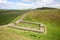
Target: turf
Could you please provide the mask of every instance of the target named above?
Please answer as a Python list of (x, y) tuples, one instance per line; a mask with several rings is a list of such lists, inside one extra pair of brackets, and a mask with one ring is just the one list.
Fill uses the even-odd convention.
[(40, 26), (37, 24), (35, 24), (23, 23), (22, 22), (18, 24), (19, 27), (23, 27), (30, 28), (36, 29), (40, 29)]
[(12, 10), (10, 10), (6, 11), (8, 10), (4, 11), (0, 11), (0, 25), (4, 25), (9, 23), (16, 18), (26, 12), (27, 11), (15, 10), (10, 11)]
[(36, 40), (60, 40), (59, 36), (60, 38), (60, 30), (59, 32), (60, 28), (60, 10), (35, 10), (34, 12), (34, 10), (30, 12), (29, 15), (25, 16), (27, 17), (23, 19), (26, 21), (30, 21), (43, 23), (47, 29), (47, 33), (44, 35), (41, 36), (43, 37), (39, 37), (41, 38)]
[[(21, 30), (18, 30), (6, 27), (0, 27), (0, 40), (29, 40), (27, 39), (32, 40), (31, 38), (21, 35), (22, 34), (22, 30), (21, 33), (19, 31)], [(20, 34), (19, 35), (19, 33), (20, 33)]]

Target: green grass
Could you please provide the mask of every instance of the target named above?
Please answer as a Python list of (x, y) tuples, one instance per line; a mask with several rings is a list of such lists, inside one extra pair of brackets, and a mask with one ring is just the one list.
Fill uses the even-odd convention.
[(20, 33), (20, 30), (15, 29), (11, 28), (6, 28), (8, 27), (4, 28), (6, 27), (2, 28), (4, 27), (0, 27), (0, 40), (29, 40), (27, 39), (32, 40), (31, 38), (21, 35), (22, 34), (22, 30)]
[(27, 28), (39, 29), (40, 28), (38, 24), (36, 24), (24, 23), (21, 22), (17, 25), (21, 27), (27, 27), (25, 28), (29, 27)]
[[(11, 21), (15, 22), (13, 20), (24, 13), (27, 13), (25, 11), (17, 10), (13, 11), (15, 10), (9, 11), (11, 10), (7, 11), (0, 11), (0, 25), (4, 25), (10, 23)], [(16, 21), (16, 20), (15, 19), (15, 21)]]
[(30, 21), (43, 23), (47, 29), (47, 34), (43, 35), (42, 36), (40, 39), (36, 39), (39, 40), (60, 40), (59, 36), (60, 38), (60, 30), (59, 32), (60, 28), (60, 10), (34, 10), (36, 11), (31, 11), (29, 15), (25, 16), (27, 17), (23, 19), (26, 21)]
[[(37, 40), (40, 36), (42, 34), (38, 35), (39, 33), (29, 31), (21, 30), (10, 28), (7, 30), (10, 31), (12, 34), (12, 32), (18, 34), (16, 35), (21, 35), (25, 37), (28, 39), (26, 40), (29, 40), (30, 37), (31, 40), (35, 40), (33, 39)], [(27, 38), (27, 37), (28, 37), (29, 38)], [(37, 38), (36, 39), (36, 37), (37, 37)]]
[[(18, 30), (18, 29), (14, 29), (14, 28), (7, 28), (5, 31), (3, 29), (0, 31), (0, 34), (1, 36), (0, 36), (0, 40), (8, 40), (9, 38), (10, 40), (16, 40), (19, 39), (19, 40), (22, 39), (22, 40), (60, 40), (60, 10), (34, 10), (29, 12), (29, 14), (24, 18), (24, 21), (33, 21), (33, 22), (39, 22), (44, 24), (47, 29), (47, 33), (46, 34), (42, 34), (42, 33), (36, 33), (36, 32), (32, 32), (32, 31)], [(23, 26), (24, 23), (21, 23), (20, 26)], [(24, 25), (24, 26), (30, 26), (30, 24), (27, 25)], [(19, 36), (17, 39), (16, 36)], [(10, 36), (12, 34), (13, 36)], [(24, 38), (27, 38), (27, 39), (24, 39)], [(20, 36), (22, 36), (21, 38)], [(7, 37), (7, 39), (5, 37)], [(12, 37), (11, 39), (10, 37)], [(18, 19), (19, 17), (17, 18)], [(34, 25), (35, 26), (35, 25)], [(36, 26), (37, 26), (37, 25)], [(2, 30), (3, 30), (3, 31)], [(9, 34), (10, 33), (10, 34)], [(8, 34), (8, 35), (7, 34)], [(7, 36), (6, 35), (7, 35)], [(22, 38), (23, 37), (23, 38)], [(20, 38), (20, 39), (19, 39)]]

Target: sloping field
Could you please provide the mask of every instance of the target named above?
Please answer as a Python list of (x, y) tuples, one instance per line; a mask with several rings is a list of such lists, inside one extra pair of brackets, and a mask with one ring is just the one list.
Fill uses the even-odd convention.
[(4, 11), (0, 11), (0, 25), (4, 25), (9, 23), (17, 17), (23, 14), (24, 13), (26, 13), (26, 11), (16, 10), (11, 10), (13, 11), (10, 10), (6, 11), (8, 10)]
[[(35, 10), (34, 12), (34, 10), (30, 12), (29, 15), (25, 16), (27, 17), (23, 19), (27, 21), (39, 21), (37, 22), (41, 21), (39, 22), (44, 21), (56, 21), (59, 20), (60, 14), (60, 10)], [(55, 20), (55, 19), (56, 19), (57, 20)]]
[[(31, 11), (30, 11), (28, 15), (24, 18), (24, 22), (25, 21), (38, 22), (43, 23), (47, 29), (47, 33), (45, 34), (38, 33), (30, 31), (20, 30), (12, 28), (2, 28), (4, 29), (0, 28), (1, 31), (0, 32), (1, 37), (0, 35), (0, 40), (60, 40), (60, 10), (33, 10)], [(21, 25), (21, 26), (25, 23), (19, 25)], [(29, 25), (29, 24), (28, 23), (28, 25)], [(25, 26), (25, 25), (24, 24), (24, 26)], [(26, 24), (26, 26), (27, 26), (27, 25)], [(34, 26), (35, 26), (35, 25), (34, 24)]]
[(33, 40), (30, 38), (22, 35), (22, 33), (25, 33), (23, 31), (19, 30), (6, 27), (0, 27), (0, 40)]
[(23, 19), (26, 21), (39, 22), (44, 24), (47, 29), (47, 33), (44, 35), (43, 36), (41, 39), (42, 40), (60, 40), (60, 10), (34, 10), (30, 12), (29, 15), (25, 16), (27, 17)]

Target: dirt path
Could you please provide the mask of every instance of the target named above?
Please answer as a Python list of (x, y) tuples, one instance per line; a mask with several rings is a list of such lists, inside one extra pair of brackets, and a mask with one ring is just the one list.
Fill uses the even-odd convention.
[(23, 20), (29, 13), (28, 11), (25, 15), (24, 13), (23, 15), (20, 19), (15, 22), (15, 23), (19, 23), (20, 21), (24, 21)]
[(7, 27), (9, 25), (3, 25), (1, 26), (0, 27)]

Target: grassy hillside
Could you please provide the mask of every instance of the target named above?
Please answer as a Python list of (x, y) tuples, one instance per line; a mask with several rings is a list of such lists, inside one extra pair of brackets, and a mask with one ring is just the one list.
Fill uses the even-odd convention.
[[(45, 34), (38, 33), (30, 31), (20, 30), (12, 28), (2, 28), (4, 29), (0, 28), (1, 32), (0, 30), (0, 40), (60, 40), (60, 10), (33, 10), (29, 12), (29, 14), (23, 19), (26, 21), (39, 22), (44, 24), (47, 29), (47, 33)], [(27, 24), (24, 25), (24, 23), (22, 23), (18, 26), (29, 26), (30, 24), (25, 25)], [(37, 25), (35, 26), (34, 24), (33, 26), (37, 27)], [(18, 19), (20, 17), (19, 15)], [(15, 11), (15, 13), (16, 13), (16, 12)], [(10, 18), (11, 18), (11, 17), (10, 16)], [(7, 21), (6, 20), (6, 22), (7, 22)]]
[[(60, 10), (34, 10), (30, 12), (29, 15), (25, 16), (27, 17), (23, 19), (26, 21), (30, 21), (43, 23), (47, 29), (47, 34), (43, 35), (42, 34), (41, 40), (60, 40)], [(36, 39), (39, 40), (41, 39)]]
[[(0, 40), (29, 40), (27, 39), (32, 40), (31, 38), (27, 37), (22, 35), (23, 32), (20, 30), (10, 28), (6, 27), (0, 27)], [(19, 31), (20, 31), (20, 32), (19, 33)]]
[(4, 25), (9, 23), (17, 17), (24, 13), (28, 12), (27, 11), (15, 10), (7, 10), (9, 11), (5, 10), (6, 11), (0, 10), (0, 25)]

